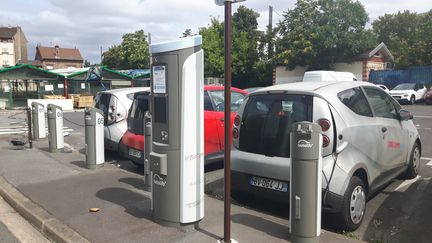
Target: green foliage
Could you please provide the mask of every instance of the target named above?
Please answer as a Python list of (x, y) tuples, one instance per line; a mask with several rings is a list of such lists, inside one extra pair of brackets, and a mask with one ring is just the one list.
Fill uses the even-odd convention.
[(144, 68), (148, 68), (150, 63), (149, 56), (149, 46), (147, 41), (147, 37), (143, 30), (138, 30), (137, 32), (124, 34), (122, 37), (122, 43), (119, 45), (115, 45), (109, 48), (109, 50), (103, 53), (102, 64), (115, 69), (129, 69)]
[(211, 24), (206, 28), (199, 28), (199, 34), (202, 35), (203, 41), (202, 47), (204, 51), (204, 77), (222, 77), (224, 72), (224, 39), (223, 41), (224, 28), (223, 23), (219, 22), (216, 18), (211, 18)]
[(86, 59), (84, 62), (84, 67), (90, 67), (91, 65), (90, 61)]
[(413, 13), (406, 11), (395, 14), (385, 14), (373, 22), (373, 30), (378, 37), (378, 41), (385, 43), (394, 56), (396, 68), (402, 69), (412, 65), (432, 65), (432, 52), (430, 51), (432, 48), (432, 9), (429, 12), (421, 14)]
[(362, 4), (358, 1), (346, 0), (298, 0), (295, 8), (284, 13), (284, 18), (278, 25), (277, 29), (280, 37), (277, 40), (275, 61), (285, 65), (292, 69), (298, 65), (326, 69), (332, 64), (339, 61), (353, 60), (354, 57), (366, 50), (372, 48), (376, 45), (376, 40), (372, 32), (365, 29), (365, 25), (368, 20), (368, 16)]

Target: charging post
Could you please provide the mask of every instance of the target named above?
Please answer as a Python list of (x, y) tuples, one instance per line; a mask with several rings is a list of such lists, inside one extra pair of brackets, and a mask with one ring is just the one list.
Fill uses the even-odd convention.
[(305, 121), (292, 124), (291, 153), (290, 186), (290, 231), (293, 237), (293, 242), (300, 243), (318, 243), (321, 230), (321, 199), (322, 189), (321, 185), (322, 153), (322, 142), (321, 127), (317, 124)]
[(63, 122), (63, 112), (61, 107), (53, 104), (48, 104), (47, 108), (48, 124), (48, 131), (49, 151), (52, 152), (57, 152), (63, 149), (64, 149), (64, 145)]
[(152, 183), (151, 177), (152, 178), (150, 167), (150, 154), (152, 151), (152, 130), (151, 117), (150, 112), (147, 111), (144, 116), (144, 134), (145, 138), (144, 145), (144, 190), (149, 191), (151, 191)]
[(86, 146), (85, 144), (86, 152), (86, 165), (88, 169), (94, 169), (103, 166), (105, 161), (104, 152), (104, 119), (103, 112), (99, 109), (91, 107), (87, 107), (84, 112), (85, 128), (85, 138)]
[(32, 115), (33, 135), (33, 139), (36, 140), (46, 138), (45, 116), (45, 112), (44, 105), (40, 103), (36, 102), (32, 102), (31, 104), (32, 110)]

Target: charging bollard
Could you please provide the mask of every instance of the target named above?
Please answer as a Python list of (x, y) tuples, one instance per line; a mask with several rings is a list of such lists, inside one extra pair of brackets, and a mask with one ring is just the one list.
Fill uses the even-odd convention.
[(85, 126), (85, 138), (86, 146), (85, 144), (86, 152), (86, 165), (88, 169), (94, 169), (103, 166), (105, 161), (104, 154), (104, 119), (103, 112), (97, 108), (87, 107), (84, 112)]
[(145, 137), (144, 146), (144, 190), (149, 191), (151, 191), (152, 182), (151, 178), (152, 178), (151, 174), (150, 165), (150, 154), (152, 151), (152, 131), (151, 116), (148, 110), (145, 114), (144, 119), (144, 133)]
[(48, 104), (47, 108), (48, 124), (48, 131), (49, 151), (52, 152), (56, 152), (63, 149), (64, 147), (63, 121), (63, 112), (61, 107), (53, 104)]
[(32, 114), (33, 120), (32, 118), (33, 132), (33, 140), (36, 140), (46, 138), (45, 115), (44, 105), (40, 103), (36, 102), (32, 102), (31, 104), (32, 108)]
[(322, 142), (321, 127), (317, 124), (309, 122), (299, 122), (292, 125), (291, 154), (290, 185), (290, 231), (293, 237), (293, 242), (300, 243), (318, 243), (321, 230), (321, 197), (322, 191), (321, 182)]

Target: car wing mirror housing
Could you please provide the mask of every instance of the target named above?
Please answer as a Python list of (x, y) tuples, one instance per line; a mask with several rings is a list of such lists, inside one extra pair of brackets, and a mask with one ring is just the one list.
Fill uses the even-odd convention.
[(413, 114), (410, 112), (406, 110), (401, 109), (398, 114), (399, 114), (399, 116), (400, 120), (404, 120), (404, 121), (413, 119)]

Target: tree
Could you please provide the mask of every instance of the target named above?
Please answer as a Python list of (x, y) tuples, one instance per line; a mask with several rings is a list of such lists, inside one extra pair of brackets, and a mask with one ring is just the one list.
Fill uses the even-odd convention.
[(90, 67), (91, 65), (90, 61), (86, 59), (84, 62), (84, 67)]
[(362, 4), (358, 1), (346, 0), (298, 0), (295, 8), (284, 13), (283, 20), (277, 25), (279, 37), (276, 44), (277, 54), (274, 61), (285, 65), (292, 69), (298, 65), (307, 66), (311, 69), (329, 69), (334, 62), (345, 61), (353, 60), (359, 54), (375, 46), (376, 42), (375, 38), (372, 32), (365, 29), (365, 25), (368, 20), (368, 16)]
[(222, 77), (224, 73), (224, 43), (223, 38), (224, 28), (223, 23), (219, 22), (216, 18), (211, 18), (211, 24), (206, 28), (204, 27), (199, 29), (200, 36), (202, 34), (203, 42), (202, 47), (205, 53), (204, 58), (204, 75), (207, 77)]
[(376, 34), (378, 38), (378, 41), (386, 43), (395, 58), (395, 62), (396, 68), (406, 68), (411, 65), (428, 65), (432, 64), (431, 47), (432, 49), (432, 9), (429, 12), (421, 14), (413, 13), (406, 11), (395, 14), (385, 14), (373, 22), (373, 30)]
[(144, 68), (148, 68), (150, 63), (149, 54), (149, 45), (147, 41), (147, 37), (143, 30), (138, 30), (137, 32), (124, 34), (122, 37), (122, 43), (119, 45), (115, 45), (109, 48), (109, 50), (103, 53), (102, 64), (107, 66), (111, 68), (120, 69), (129, 69)]

